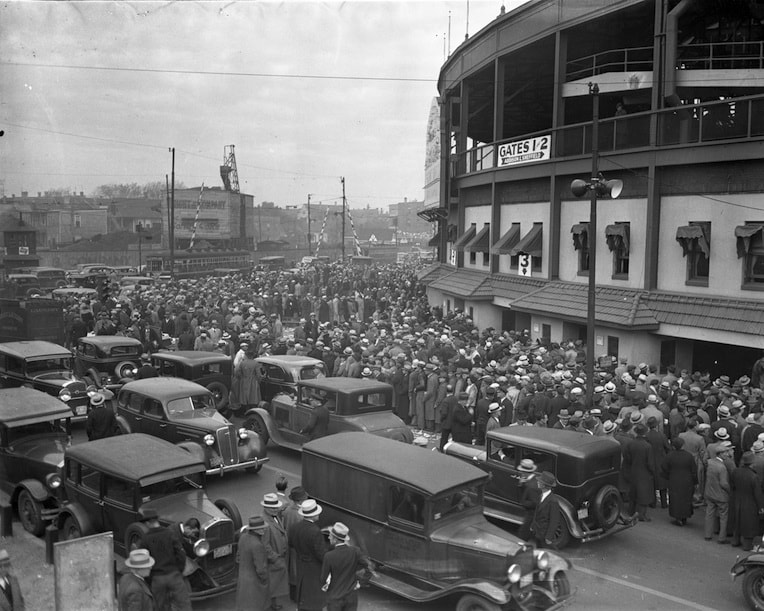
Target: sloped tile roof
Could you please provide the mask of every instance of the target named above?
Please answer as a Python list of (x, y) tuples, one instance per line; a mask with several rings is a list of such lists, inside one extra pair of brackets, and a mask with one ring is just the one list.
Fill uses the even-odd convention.
[(454, 272), (455, 268), (436, 262), (425, 267), (417, 272), (417, 280), (421, 282), (430, 282), (446, 274)]
[(451, 294), (461, 297), (475, 299), (492, 299), (494, 293), (490, 275), (484, 272), (463, 269), (459, 269), (440, 277), (429, 283), (429, 287)]
[(658, 321), (662, 323), (757, 335), (764, 335), (764, 308), (761, 301), (705, 298), (705, 297), (665, 293), (648, 293), (645, 300)]
[(517, 299), (544, 286), (548, 281), (543, 279), (526, 278), (514, 275), (506, 274), (495, 274), (492, 278), (492, 284), (495, 296), (511, 300)]

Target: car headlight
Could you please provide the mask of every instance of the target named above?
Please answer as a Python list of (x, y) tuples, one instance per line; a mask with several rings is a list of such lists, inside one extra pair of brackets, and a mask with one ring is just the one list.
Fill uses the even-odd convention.
[(199, 539), (194, 543), (193, 548), (194, 553), (198, 557), (202, 557), (206, 556), (209, 552), (210, 548), (209, 542), (205, 539)]
[(68, 389), (64, 388), (58, 394), (59, 399), (65, 402), (68, 402), (72, 398), (71, 394)]
[(245, 441), (248, 437), (248, 432), (246, 428), (242, 427), (243, 428), (239, 428), (238, 433), (239, 438)]
[(509, 567), (507, 574), (510, 583), (515, 583), (519, 582), (522, 576), (522, 572), (521, 568), (518, 564), (514, 564)]
[(49, 489), (53, 490), (58, 489), (61, 485), (62, 481), (61, 476), (57, 473), (51, 473), (46, 476), (46, 484)]
[(539, 569), (544, 570), (549, 567), (549, 556), (546, 551), (536, 550), (534, 553), (536, 560), (536, 564)]
[(213, 435), (212, 434), (208, 434), (204, 436), (204, 441), (206, 445), (210, 446), (214, 445), (215, 440)]

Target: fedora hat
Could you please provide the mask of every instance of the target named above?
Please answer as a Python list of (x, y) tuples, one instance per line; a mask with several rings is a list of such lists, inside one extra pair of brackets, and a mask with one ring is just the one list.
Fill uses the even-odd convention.
[(532, 459), (522, 459), (518, 467), (518, 471), (529, 472), (533, 472), (537, 471), (537, 466)]
[(249, 530), (264, 529), (265, 527), (265, 522), (263, 516), (254, 516), (249, 518), (247, 529)]
[(155, 562), (147, 549), (136, 549), (130, 551), (128, 558), (125, 561), (125, 566), (132, 569), (150, 569), (154, 566)]
[(721, 427), (715, 431), (714, 435), (717, 439), (722, 440), (729, 440), (730, 436), (726, 428), (727, 427)]
[(502, 409), (500, 404), (495, 402), (494, 402), (489, 405), (488, 412), (490, 414), (495, 413), (501, 410)]
[(545, 471), (538, 476), (538, 482), (549, 488), (553, 488), (557, 486), (557, 479), (551, 472)]
[(99, 393), (95, 393), (90, 399), (90, 404), (95, 407), (99, 406), (104, 404), (105, 400), (103, 395)]
[(349, 528), (344, 524), (340, 522), (336, 522), (330, 529), (330, 535), (338, 540), (347, 542), (349, 539)]
[(154, 508), (148, 507), (144, 507), (139, 510), (139, 517), (140, 521), (145, 522), (151, 520), (155, 520), (159, 518), (158, 512)]
[(315, 517), (319, 515), (322, 511), (322, 507), (316, 503), (315, 499), (307, 499), (301, 503), (298, 513), (304, 517)]
[(283, 506), (283, 502), (279, 499), (277, 494), (272, 493), (265, 494), (261, 503), (262, 506), (267, 509), (279, 509)]
[(608, 420), (603, 423), (602, 429), (605, 434), (609, 434), (613, 432), (614, 432), (617, 427), (617, 425), (612, 421)]

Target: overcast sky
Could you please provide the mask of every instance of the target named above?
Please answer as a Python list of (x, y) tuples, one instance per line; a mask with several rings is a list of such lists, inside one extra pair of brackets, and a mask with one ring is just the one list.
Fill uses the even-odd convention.
[[(353, 2), (4, 2), (0, 7), (0, 130), (0, 175), (6, 195), (63, 188), (90, 193), (98, 184), (164, 181), (171, 170), (170, 146), (176, 148), (176, 180), (191, 186), (221, 186), (219, 171), (226, 145), (234, 144), (241, 190), (254, 196), (255, 202), (272, 201), (281, 206), (306, 203), (309, 192), (314, 203), (341, 197), (340, 175), (345, 177), (347, 198), (352, 207), (384, 207), (405, 198), (423, 200), (426, 123), (448, 41), (449, 11), (451, 16), (450, 48), (454, 50), (464, 40), (469, 6), (469, 34), (474, 34), (499, 15), (502, 0)], [(519, 0), (506, 0), (507, 12), (523, 3)]]

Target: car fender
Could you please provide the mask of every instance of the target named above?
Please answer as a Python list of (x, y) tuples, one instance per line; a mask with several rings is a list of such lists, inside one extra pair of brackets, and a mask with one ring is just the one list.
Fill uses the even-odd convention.
[(559, 505), (562, 513), (572, 537), (579, 539), (583, 538), (586, 535), (580, 525), (576, 511), (573, 506), (568, 500), (558, 496)]
[(206, 450), (199, 444), (195, 442), (191, 441), (185, 441), (177, 444), (177, 446), (187, 451), (195, 458), (203, 462), (207, 465), (209, 461)]
[(67, 503), (61, 510), (57, 518), (56, 523), (57, 528), (61, 529), (62, 528), (67, 517), (74, 516), (79, 524), (83, 533), (88, 533), (89, 534), (93, 532), (93, 524), (88, 514), (81, 505), (74, 503)]
[(15, 504), (21, 491), (25, 489), (29, 492), (36, 501), (42, 502), (46, 500), (50, 497), (50, 493), (43, 483), (38, 480), (32, 479), (25, 479), (20, 482), (15, 489), (13, 495), (13, 502)]
[(730, 572), (733, 578), (738, 576), (744, 573), (752, 567), (764, 567), (764, 553), (758, 552), (754, 552), (744, 557), (737, 559)]
[(124, 416), (118, 415), (116, 418), (117, 425), (124, 435), (130, 433), (132, 429), (127, 420)]
[(247, 439), (246, 443), (240, 446), (241, 449), (239, 453), (240, 459), (246, 460), (252, 458), (258, 458), (265, 455), (264, 448), (260, 436), (256, 433), (252, 431), (247, 431)]
[(255, 415), (259, 415), (264, 423), (271, 439), (275, 436), (279, 436), (278, 426), (274, 423), (268, 410), (262, 407), (256, 407), (247, 411), (244, 416), (245, 420)]

